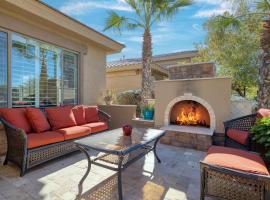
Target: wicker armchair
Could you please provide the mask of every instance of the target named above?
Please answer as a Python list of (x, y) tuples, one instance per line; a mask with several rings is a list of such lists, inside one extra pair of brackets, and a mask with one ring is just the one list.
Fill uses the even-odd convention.
[(211, 165), (202, 162), (200, 163), (201, 177), (201, 200), (205, 200), (205, 196), (213, 197), (217, 197), (221, 199), (228, 200), (270, 200), (270, 177), (262, 175), (247, 173)]
[[(6, 165), (10, 161), (17, 165), (20, 169), (20, 176), (23, 176), (26, 172), (29, 169), (40, 164), (64, 155), (79, 150), (73, 145), (73, 140), (69, 140), (65, 141), (34, 148), (30, 149), (27, 148), (27, 136), (25, 132), (21, 129), (15, 127), (6, 121), (1, 117), (0, 120), (4, 126), (7, 138), (7, 144), (8, 144), (6, 157), (3, 164)], [(106, 122), (110, 127), (110, 120), (111, 116), (104, 112), (98, 109), (98, 113), (100, 120)]]
[(249, 131), (254, 124), (256, 120), (256, 114), (253, 114), (249, 115), (234, 119), (224, 122), (225, 134), (225, 146), (237, 148), (245, 150), (251, 150), (251, 143), (250, 136), (247, 142), (248, 143), (244, 145), (228, 137), (228, 133), (227, 135), (229, 129), (236, 129), (242, 131)]

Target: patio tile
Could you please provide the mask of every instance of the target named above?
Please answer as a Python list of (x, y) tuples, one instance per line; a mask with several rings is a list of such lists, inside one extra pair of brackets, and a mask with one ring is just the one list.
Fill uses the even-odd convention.
[[(155, 158), (153, 152), (136, 162), (124, 171), (123, 176), (123, 186), (124, 198), (128, 200), (195, 200), (199, 199), (199, 190), (200, 186), (199, 181), (200, 176), (199, 167), (199, 162), (206, 153), (189, 149), (174, 147), (161, 144), (158, 147), (158, 154), (163, 163), (158, 163)], [(31, 170), (23, 177), (19, 177), (19, 173), (17, 167), (11, 164), (4, 166), (0, 166), (0, 200), (7, 200), (74, 200), (78, 191), (78, 184), (86, 170), (87, 162), (83, 154), (75, 153), (44, 164)], [(106, 181), (114, 177), (115, 172), (96, 166), (92, 165), (90, 173), (84, 183), (83, 188), (84, 198), (105, 186)], [(95, 155), (97, 152), (90, 152), (91, 155)]]

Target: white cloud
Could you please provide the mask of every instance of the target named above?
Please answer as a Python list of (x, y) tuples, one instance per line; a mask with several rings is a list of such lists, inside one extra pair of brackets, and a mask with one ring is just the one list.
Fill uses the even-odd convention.
[(198, 31), (202, 31), (203, 29), (201, 25), (197, 24), (193, 24), (192, 27), (194, 30)]
[(132, 12), (132, 10), (130, 6), (123, 0), (117, 0), (116, 4), (115, 2), (113, 3), (109, 1), (97, 1), (89, 0), (87, 1), (73, 1), (66, 4), (61, 7), (60, 6), (60, 11), (61, 11), (67, 14), (74, 15), (82, 15), (86, 13), (90, 9), (105, 9), (123, 11)]
[(224, 13), (225, 12), (231, 12), (232, 10), (231, 4), (229, 2), (225, 2), (221, 0), (197, 0), (197, 2), (208, 4), (212, 7), (210, 8), (205, 8), (201, 9), (196, 13), (195, 13), (194, 17), (201, 18), (214, 16), (212, 15), (219, 15)]

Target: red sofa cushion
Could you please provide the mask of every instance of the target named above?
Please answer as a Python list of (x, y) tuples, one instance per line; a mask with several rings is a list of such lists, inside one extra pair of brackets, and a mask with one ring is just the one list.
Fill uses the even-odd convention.
[(74, 127), (63, 128), (56, 131), (64, 135), (65, 140), (75, 139), (76, 138), (88, 135), (91, 133), (91, 129), (87, 127), (77, 126), (72, 126)]
[(203, 162), (213, 165), (240, 171), (251, 173), (266, 175), (270, 175), (265, 164), (262, 158), (258, 155), (254, 153), (250, 153), (250, 152), (233, 148), (217, 146), (213, 146), (208, 149), (207, 156), (204, 158)]
[(89, 123), (93, 122), (97, 122), (99, 121), (98, 110), (97, 106), (84, 106), (85, 114), (86, 122)]
[(26, 115), (34, 131), (38, 133), (43, 132), (49, 130), (51, 128), (49, 123), (45, 115), (40, 109), (36, 108), (26, 108)]
[(89, 123), (81, 126), (86, 127), (87, 127), (91, 129), (91, 133), (94, 133), (104, 131), (108, 129), (108, 127), (107, 123), (103, 122), (91, 122), (93, 123)]
[(258, 110), (257, 113), (257, 117), (260, 118), (266, 117), (270, 117), (270, 109), (266, 109), (262, 108)]
[(70, 127), (72, 126), (76, 126), (76, 123), (74, 115), (72, 111), (72, 107), (68, 106), (64, 106), (66, 107), (61, 107), (47, 108), (45, 109), (48, 115), (48, 118), (53, 130), (56, 130), (62, 128)]
[(26, 116), (26, 110), (23, 108), (1, 108), (0, 111), (0, 115), (8, 122), (17, 128), (23, 129), (26, 133), (32, 132), (31, 131), (31, 126)]
[(249, 135), (248, 131), (243, 131), (235, 129), (228, 129), (227, 132), (227, 136), (232, 139), (241, 144), (246, 145), (248, 141)]
[(27, 139), (28, 145), (27, 143), (28, 149), (29, 149), (33, 148), (50, 144), (64, 141), (64, 137), (61, 133), (54, 131), (46, 131), (48, 132), (36, 133), (30, 133), (27, 135)]
[(81, 105), (79, 105), (72, 108), (72, 109), (76, 122), (77, 126), (78, 125), (86, 124), (87, 123), (85, 117), (85, 111), (83, 106)]

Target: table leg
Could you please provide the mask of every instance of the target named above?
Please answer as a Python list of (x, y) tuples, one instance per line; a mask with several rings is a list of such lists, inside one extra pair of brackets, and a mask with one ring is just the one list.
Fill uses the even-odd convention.
[(123, 156), (119, 156), (118, 167), (118, 173), (117, 171), (118, 175), (118, 194), (119, 200), (122, 200), (123, 199), (122, 188), (122, 166)]
[(78, 187), (78, 193), (76, 197), (76, 200), (79, 200), (82, 194), (83, 188), (83, 183), (88, 175), (90, 171), (91, 167), (91, 163), (90, 156), (86, 150), (84, 150), (86, 149), (78, 145), (76, 145), (77, 148), (83, 153), (84, 153), (87, 159), (88, 163), (87, 170), (86, 172), (80, 181)]
[(153, 150), (154, 152), (154, 154), (159, 164), (160, 162), (161, 164), (161, 161), (158, 156), (156, 150), (156, 148), (157, 144), (161, 137), (160, 137), (158, 138), (157, 138), (154, 144)]

